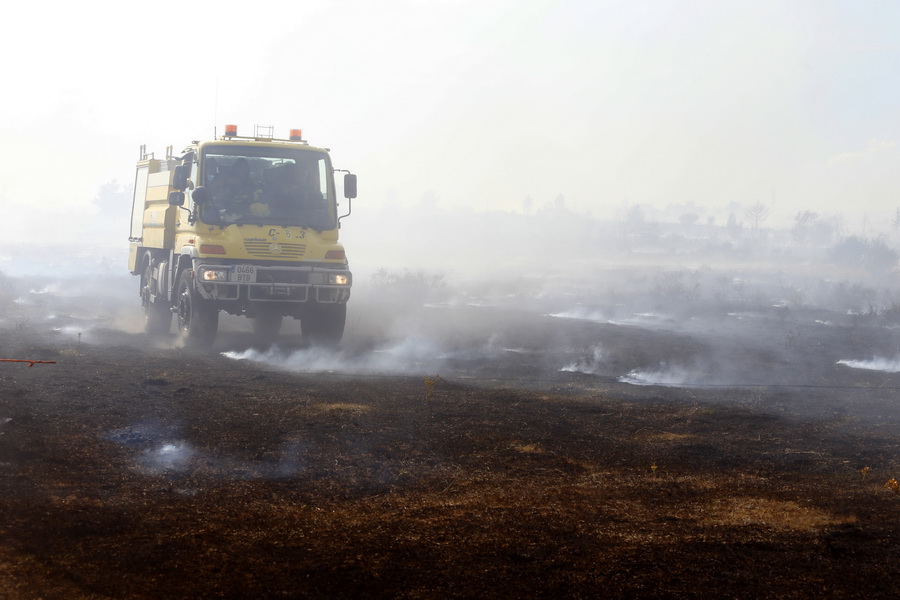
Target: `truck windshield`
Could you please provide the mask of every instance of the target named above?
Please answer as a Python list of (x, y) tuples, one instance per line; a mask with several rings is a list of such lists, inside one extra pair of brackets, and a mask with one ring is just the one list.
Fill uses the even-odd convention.
[(200, 207), (200, 217), (203, 222), (219, 225), (238, 224), (277, 224), (308, 227), (321, 231), (336, 227), (336, 204), (334, 198), (332, 172), (327, 156), (323, 152), (290, 147), (226, 146), (208, 146), (201, 155), (199, 181), (209, 190), (212, 201)]

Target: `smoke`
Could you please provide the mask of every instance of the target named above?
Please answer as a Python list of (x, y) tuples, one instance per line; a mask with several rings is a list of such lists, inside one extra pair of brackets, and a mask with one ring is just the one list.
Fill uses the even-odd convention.
[[(661, 386), (684, 387), (696, 385), (698, 381), (709, 380), (709, 375), (705, 374), (699, 369), (680, 366), (664, 362), (655, 368), (636, 368), (623, 375), (617, 375), (615, 365), (602, 345), (597, 345), (584, 355), (560, 368), (560, 372), (568, 372), (602, 376), (611, 376), (621, 383), (643, 386), (657, 385)], [(635, 315), (636, 319), (624, 321), (630, 324), (639, 323), (645, 325), (654, 321), (655, 316), (648, 321), (643, 320), (646, 315)], [(585, 320), (595, 320), (589, 317)]]
[[(104, 438), (131, 450), (131, 468), (140, 475), (167, 479), (180, 484), (174, 491), (186, 495), (193, 495), (199, 490), (189, 487), (205, 477), (233, 480), (279, 479), (305, 474), (328, 477), (350, 486), (370, 489), (385, 489), (408, 480), (408, 473), (441, 470), (447, 468), (429, 459), (427, 464), (412, 464), (413, 459), (372, 458), (374, 449), (365, 441), (353, 435), (317, 437), (293, 432), (284, 436), (271, 451), (249, 457), (240, 455), (238, 451), (192, 444), (178, 425), (166, 425), (159, 421), (150, 420), (139, 424), (111, 431)], [(312, 405), (308, 410), (357, 410), (353, 405), (338, 405), (320, 406)]]
[(900, 355), (893, 358), (876, 357), (869, 360), (840, 360), (835, 364), (843, 365), (855, 369), (878, 371), (882, 371), (890, 373), (895, 373), (900, 372)]
[[(424, 204), (411, 210), (386, 214), (357, 211), (341, 231), (355, 277), (344, 339), (337, 348), (310, 347), (296, 322), (288, 320), (278, 341), (269, 349), (256, 348), (247, 320), (223, 315), (215, 350), (227, 360), (250, 362), (293, 373), (337, 373), (362, 377), (439, 375), (474, 383), (502, 380), (524, 387), (587, 381), (623, 386), (701, 387), (866, 385), (867, 372), (900, 373), (898, 330), (900, 323), (900, 283), (881, 261), (857, 260), (853, 254), (832, 252), (836, 237), (797, 238), (791, 231), (741, 228), (711, 221), (679, 220), (674, 206), (668, 221), (649, 211), (608, 219), (572, 211), (562, 202), (527, 214), (497, 211), (484, 215)], [(144, 333), (136, 280), (126, 272), (124, 249), (112, 259), (88, 247), (34, 258), (15, 249), (5, 250), (9, 272), (0, 277), (0, 324), (45, 332), (56, 339), (91, 344), (121, 343), (157, 348), (178, 346), (177, 335), (150, 339)], [(252, 466), (210, 457), (174, 432), (141, 445), (139, 468), (149, 472), (189, 472), (204, 460), (218, 468), (270, 474), (304, 468), (299, 446), (288, 440), (278, 465)], [(384, 244), (383, 231), (403, 231), (403, 243)], [(899, 234), (862, 248), (900, 245)], [(872, 356), (871, 361), (845, 358)]]
[(605, 314), (601, 311), (580, 307), (551, 314), (548, 316), (564, 319), (572, 319), (589, 321), (603, 323), (609, 322)]
[(295, 453), (288, 446), (281, 454), (281, 458), (274, 461), (247, 461), (226, 453), (216, 453), (198, 448), (183, 438), (179, 425), (166, 425), (156, 420), (152, 420), (112, 431), (104, 436), (107, 440), (134, 450), (133, 459), (133, 470), (145, 476), (183, 477), (195, 474), (201, 474), (249, 479), (264, 478), (295, 473), (298, 469)]
[(634, 385), (647, 386), (658, 386), (689, 387), (696, 384), (701, 375), (696, 371), (679, 366), (662, 364), (656, 369), (635, 369), (617, 379), (621, 382)]
[(452, 367), (457, 363), (476, 360), (494, 360), (503, 350), (498, 346), (496, 337), (491, 337), (485, 345), (478, 347), (452, 346), (443, 341), (419, 335), (410, 336), (386, 342), (362, 351), (351, 347), (344, 349), (334, 349), (319, 347), (311, 347), (293, 351), (285, 351), (277, 346), (264, 351), (251, 348), (240, 351), (225, 351), (222, 356), (235, 360), (245, 360), (263, 364), (286, 371), (312, 373), (332, 372), (375, 375), (381, 374), (402, 375), (433, 373)]
[(560, 369), (561, 372), (574, 372), (595, 375), (601, 375), (604, 371), (604, 352), (602, 346), (596, 346), (591, 351), (589, 357), (584, 357), (580, 358), (574, 362), (568, 364)]
[(138, 460), (142, 473), (150, 475), (169, 474), (178, 474), (186, 472), (190, 467), (196, 452), (190, 445), (184, 442), (178, 441), (166, 443), (146, 451), (142, 454)]

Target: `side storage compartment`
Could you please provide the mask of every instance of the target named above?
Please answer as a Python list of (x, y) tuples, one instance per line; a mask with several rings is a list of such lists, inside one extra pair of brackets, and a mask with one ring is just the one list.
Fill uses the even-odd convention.
[(174, 171), (162, 171), (155, 173), (149, 173), (146, 190), (145, 210), (143, 217), (143, 245), (147, 247), (169, 249), (173, 248), (175, 236), (175, 224), (178, 207), (169, 205), (168, 200)]

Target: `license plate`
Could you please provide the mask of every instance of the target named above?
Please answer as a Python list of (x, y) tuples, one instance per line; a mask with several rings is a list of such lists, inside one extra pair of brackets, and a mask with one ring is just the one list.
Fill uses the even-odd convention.
[(256, 266), (244, 265), (235, 265), (233, 272), (233, 281), (240, 283), (256, 283)]

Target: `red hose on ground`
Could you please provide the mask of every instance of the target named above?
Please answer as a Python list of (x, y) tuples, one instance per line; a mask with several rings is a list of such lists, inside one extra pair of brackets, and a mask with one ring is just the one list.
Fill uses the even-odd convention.
[(36, 364), (56, 364), (56, 361), (31, 360), (27, 359), (0, 359), (0, 362), (21, 362), (30, 363), (28, 367), (32, 367)]

